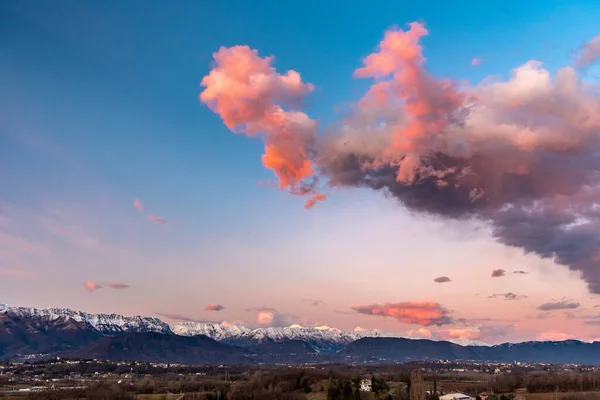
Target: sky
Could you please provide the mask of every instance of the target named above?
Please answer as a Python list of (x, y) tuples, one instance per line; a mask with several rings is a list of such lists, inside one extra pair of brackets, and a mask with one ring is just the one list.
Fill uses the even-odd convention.
[(493, 343), (528, 340), (600, 339), (600, 241), (598, 233), (600, 99), (597, 85), (600, 74), (600, 6), (596, 1), (408, 2), (386, 0), (333, 2), (201, 1), (140, 1), (117, 2), (8, 0), (0, 5), (0, 303), (37, 307), (67, 307), (86, 311), (157, 316), (169, 321), (189, 320), (253, 326), (324, 325), (341, 329), (373, 329), (432, 339), (467, 337)]

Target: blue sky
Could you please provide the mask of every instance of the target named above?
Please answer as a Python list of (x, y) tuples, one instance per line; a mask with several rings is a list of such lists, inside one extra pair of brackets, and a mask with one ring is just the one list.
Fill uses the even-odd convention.
[[(551, 71), (570, 63), (573, 50), (599, 33), (600, 8), (595, 1), (431, 1), (417, 2), (389, 1), (302, 2), (236, 1), (24, 1), (0, 2), (0, 198), (7, 233), (45, 245), (52, 250), (4, 262), (4, 267), (30, 269), (31, 279), (0, 279), (0, 302), (42, 306), (57, 305), (130, 313), (175, 312), (207, 319), (199, 305), (214, 301), (227, 304), (227, 319), (243, 320), (245, 307), (276, 306), (296, 315), (311, 312), (308, 319), (347, 327), (372, 323), (368, 316), (344, 321), (334, 310), (358, 302), (394, 301), (394, 285), (365, 289), (359, 279), (348, 278), (361, 273), (359, 263), (348, 266), (351, 258), (384, 263), (373, 274), (406, 276), (406, 260), (430, 264), (433, 276), (441, 260), (418, 261), (418, 239), (395, 260), (393, 240), (379, 252), (389, 253), (382, 262), (370, 243), (360, 252), (361, 236), (399, 225), (398, 243), (413, 235), (425, 241), (441, 232), (435, 223), (414, 218), (375, 193), (347, 189), (332, 191), (328, 200), (309, 212), (302, 208), (302, 200), (255, 184), (274, 178), (261, 164), (262, 142), (231, 133), (217, 116), (199, 102), (200, 82), (210, 69), (212, 54), (222, 46), (247, 44), (264, 56), (273, 55), (279, 72), (294, 69), (316, 86), (306, 111), (324, 129), (339, 117), (336, 107), (358, 100), (370, 82), (351, 78), (361, 59), (374, 50), (388, 27), (422, 20), (431, 33), (423, 41), (429, 71), (438, 76), (475, 82), (493, 74), (507, 77), (511, 69), (531, 59), (543, 60)], [(132, 290), (107, 298), (77, 290), (84, 280), (127, 281)], [(324, 297), (328, 284), (343, 285), (356, 293), (355, 299), (340, 293), (326, 310), (303, 310), (298, 302), (304, 298)], [(442, 233), (438, 245), (453, 254), (472, 251), (474, 257), (490, 245), (499, 254), (507, 251), (495, 244), (466, 244)], [(137, 196), (149, 212), (169, 219), (165, 226), (146, 222), (130, 205)], [(362, 224), (365, 231), (351, 235), (352, 221)], [(169, 298), (158, 303), (153, 294), (161, 290)], [(540, 282), (540, 298), (553, 291)], [(469, 64), (477, 56), (484, 60), (476, 69)], [(344, 253), (349, 243), (354, 243), (353, 258)], [(580, 281), (573, 277), (573, 293), (579, 293)], [(48, 230), (48, 218), (62, 225)], [(420, 297), (406, 287), (407, 297)], [(89, 242), (76, 240), (89, 235)], [(465, 262), (456, 258), (457, 268)]]

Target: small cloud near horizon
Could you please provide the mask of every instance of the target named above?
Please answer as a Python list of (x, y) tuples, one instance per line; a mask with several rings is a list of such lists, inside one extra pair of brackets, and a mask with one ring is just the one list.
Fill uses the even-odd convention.
[(112, 288), (113, 289), (125, 289), (130, 287), (130, 285), (123, 283), (110, 283), (105, 286)]
[(502, 269), (495, 269), (497, 270), (493, 270), (491, 276), (493, 278), (505, 276), (506, 271)]
[(286, 327), (295, 324), (299, 323), (300, 319), (296, 315), (285, 313), (279, 313), (277, 309), (269, 307), (262, 307), (255, 309), (247, 309), (247, 311), (252, 311), (256, 312), (255, 324), (262, 327)]
[(511, 292), (506, 293), (494, 294), (493, 294), (487, 297), (490, 298), (502, 298), (505, 300), (517, 300), (526, 298), (529, 296), (523, 295), (518, 295)]
[(445, 276), (441, 276), (434, 279), (434, 282), (439, 283), (445, 283), (452, 282), (452, 281), (449, 277)]
[(550, 330), (552, 331), (543, 332), (538, 335), (538, 339), (544, 341), (562, 341), (566, 340), (574, 338), (572, 337), (574, 336), (563, 332), (561, 332), (554, 330)]
[(214, 303), (210, 303), (212, 304), (208, 304), (205, 308), (205, 311), (218, 311), (216, 312), (223, 310), (225, 307), (220, 304)]
[(198, 319), (189, 317), (179, 314), (172, 313), (168, 313), (154, 312), (154, 314), (160, 317), (171, 320), (176, 321), (196, 322), (203, 323), (209, 323), (212, 321), (207, 321), (202, 319)]
[(93, 292), (97, 290), (102, 288), (102, 286), (95, 282), (91, 281), (85, 281), (83, 285), (88, 291)]
[(521, 270), (517, 270), (512, 272), (514, 274), (519, 274), (523, 275), (525, 274), (529, 274), (529, 272)]
[(563, 310), (576, 309), (580, 307), (580, 303), (571, 300), (565, 299), (561, 299), (563, 300), (547, 302), (540, 305), (537, 309), (541, 311), (548, 311)]
[(302, 302), (309, 303), (311, 306), (316, 307), (317, 307), (323, 304), (323, 302), (322, 300), (308, 299), (303, 299)]
[(419, 325), (424, 326), (439, 326), (452, 323), (453, 321), (450, 315), (450, 311), (444, 308), (438, 303), (430, 301), (415, 302), (409, 301), (404, 302), (362, 305), (355, 305), (351, 309), (361, 314), (392, 317), (402, 323)]
[(475, 57), (477, 58), (472, 59), (471, 64), (473, 66), (480, 66), (483, 61), (484, 60), (480, 57)]

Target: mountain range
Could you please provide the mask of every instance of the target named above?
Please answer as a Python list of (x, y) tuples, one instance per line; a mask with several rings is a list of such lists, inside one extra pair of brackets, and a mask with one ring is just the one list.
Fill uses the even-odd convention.
[(61, 308), (40, 309), (24, 307), (11, 307), (0, 303), (0, 360), (36, 359), (56, 355), (69, 357), (199, 364), (224, 363), (266, 363), (381, 362), (403, 362), (413, 360), (454, 360), (542, 362), (600, 364), (600, 342), (588, 343), (572, 340), (556, 342), (547, 341), (489, 346), (481, 342), (460, 340), (455, 343), (448, 341), (416, 340), (369, 330), (344, 331), (328, 327), (304, 327), (297, 325), (286, 327), (248, 328), (237, 325), (230, 326), (185, 321), (168, 324), (157, 318), (138, 316), (130, 317), (114, 314), (93, 314)]

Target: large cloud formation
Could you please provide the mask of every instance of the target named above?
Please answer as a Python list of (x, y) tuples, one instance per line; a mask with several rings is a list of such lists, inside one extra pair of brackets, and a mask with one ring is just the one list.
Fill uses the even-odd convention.
[(484, 220), (490, 223), (493, 236), (499, 242), (554, 261), (581, 273), (591, 292), (600, 293), (600, 209), (598, 202), (600, 191), (600, 103), (597, 87), (581, 81), (573, 67), (560, 68), (553, 77), (540, 62), (532, 60), (514, 69), (507, 81), (488, 79), (475, 86), (437, 79), (426, 71), (420, 39), (429, 33), (421, 23), (411, 23), (407, 30), (393, 28), (387, 31), (376, 52), (364, 57), (363, 66), (355, 70), (355, 77), (374, 80), (369, 89), (351, 108), (351, 112), (320, 136), (315, 135), (316, 123), (302, 112), (283, 110), (297, 106), (301, 98), (312, 92), (312, 85), (303, 83), (295, 71), (280, 76), (270, 65), (272, 58), (260, 58), (255, 51), (243, 46), (220, 49), (215, 55), (216, 66), (203, 80), (202, 101), (221, 116), (228, 127), (251, 136), (263, 133), (266, 144), (264, 164), (275, 171), (282, 188), (289, 188), (292, 193), (315, 193), (316, 176), (322, 176), (330, 187), (365, 187), (381, 191), (395, 198), (411, 211), (447, 218)]
[(408, 324), (416, 324), (424, 326), (439, 326), (452, 323), (452, 319), (450, 316), (450, 311), (446, 309), (439, 304), (434, 302), (398, 302), (396, 303), (389, 303), (365, 305), (356, 305), (352, 307), (353, 310), (362, 314), (391, 317), (396, 319), (400, 322)]

